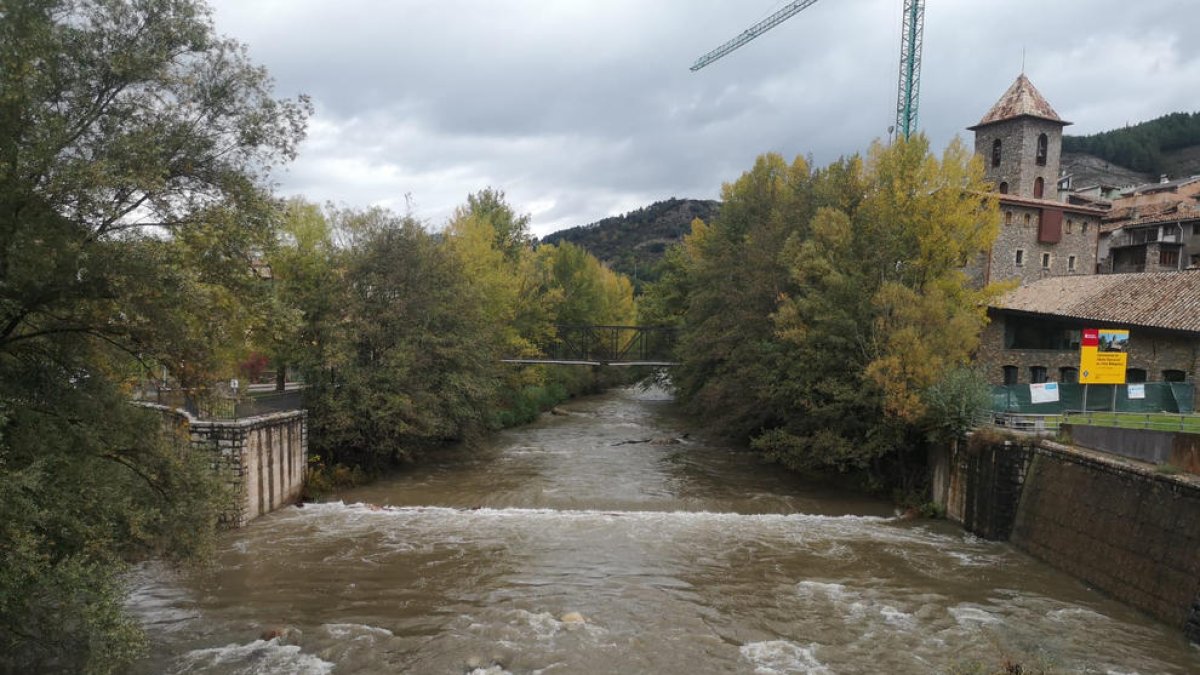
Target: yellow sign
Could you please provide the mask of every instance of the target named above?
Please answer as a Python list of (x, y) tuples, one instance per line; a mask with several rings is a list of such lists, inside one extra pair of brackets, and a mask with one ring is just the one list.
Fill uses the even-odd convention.
[(1080, 384), (1124, 384), (1126, 380), (1127, 354), (1129, 331), (1113, 329), (1083, 329), (1079, 378)]

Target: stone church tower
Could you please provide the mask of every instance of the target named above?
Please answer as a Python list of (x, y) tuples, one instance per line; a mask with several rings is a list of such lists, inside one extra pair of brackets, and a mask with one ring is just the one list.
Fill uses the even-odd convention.
[(967, 271), (980, 284), (1017, 278), (1024, 285), (1047, 277), (1095, 274), (1096, 270), (1096, 250), (1103, 209), (1060, 201), (1057, 186), (1060, 169), (1062, 130), (1069, 123), (1062, 120), (1027, 78), (1022, 73), (979, 123), (968, 128), (975, 132), (975, 148), (985, 165), (985, 175), (998, 193), (1001, 227), (991, 251)]
[(1027, 198), (1057, 200), (1057, 181), (1059, 177), (1062, 131), (1070, 122), (1063, 121), (1023, 73), (978, 123), (968, 129), (975, 132), (975, 150), (983, 158), (987, 177), (999, 192)]

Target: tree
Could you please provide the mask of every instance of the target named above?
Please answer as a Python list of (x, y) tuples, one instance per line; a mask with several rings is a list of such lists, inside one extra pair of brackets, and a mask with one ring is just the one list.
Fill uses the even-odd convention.
[(999, 221), (994, 202), (986, 197), (981, 164), (957, 141), (939, 159), (929, 153), (927, 140), (919, 136), (887, 146), (874, 145), (865, 162), (854, 156), (813, 172), (801, 159), (788, 166), (779, 156), (763, 155), (749, 172), (723, 190), (724, 205), (713, 224), (697, 224), (644, 304), (658, 316), (675, 317), (682, 323), (679, 357), (684, 363), (673, 376), (682, 399), (696, 412), (733, 436), (749, 439), (765, 455), (798, 470), (876, 468), (880, 461), (902, 461), (913, 439), (932, 417), (927, 393), (943, 374), (966, 363), (977, 342), (988, 297), (997, 289), (971, 289), (961, 269), (992, 243)]
[(333, 213), (334, 231), (353, 232), (352, 245), (336, 251), (337, 283), (323, 291), (336, 299), (333, 312), (313, 314), (315, 344), (304, 363), (310, 415), (310, 448), (330, 461), (375, 470), (412, 458), (415, 450), (448, 440), (458, 439), (482, 426), (500, 383), (500, 353), (484, 302), (487, 296), (472, 287), (454, 255), (412, 219), (375, 209), (361, 212), (343, 210)]
[(130, 386), (144, 367), (165, 367), (177, 381), (194, 386), (207, 382), (245, 342), (262, 282), (251, 270), (254, 256), (269, 247), (275, 208), (263, 181), (271, 164), (293, 156), (308, 110), (307, 102), (275, 100), (265, 71), (250, 64), (239, 44), (214, 36), (204, 5), (186, 0), (16, 0), (0, 5), (0, 238), (0, 549), (0, 669), (108, 670), (118, 668), (136, 653), (139, 631), (121, 612), (120, 564), (145, 553), (184, 558), (202, 551), (213, 526), (216, 494), (204, 457), (190, 456), (156, 414), (128, 405)]

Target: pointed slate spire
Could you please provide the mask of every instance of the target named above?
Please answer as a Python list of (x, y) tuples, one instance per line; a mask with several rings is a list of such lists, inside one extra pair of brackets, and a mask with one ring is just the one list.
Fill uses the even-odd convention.
[(1063, 121), (1027, 77), (1022, 73), (978, 124), (967, 129), (974, 130), (987, 125), (1024, 116), (1034, 117), (1058, 123), (1065, 126), (1072, 123)]

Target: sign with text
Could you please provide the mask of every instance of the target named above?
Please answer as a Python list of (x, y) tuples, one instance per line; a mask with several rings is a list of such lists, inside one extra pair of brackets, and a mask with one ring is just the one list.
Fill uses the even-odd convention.
[(1030, 383), (1031, 404), (1059, 402), (1059, 392), (1058, 383), (1054, 382), (1049, 382), (1045, 383)]
[(1120, 329), (1084, 329), (1082, 336), (1079, 378), (1080, 384), (1124, 384), (1126, 380), (1127, 354), (1129, 331)]
[(1136, 384), (1128, 384), (1127, 396), (1129, 400), (1141, 399), (1145, 399), (1145, 384), (1141, 383)]

